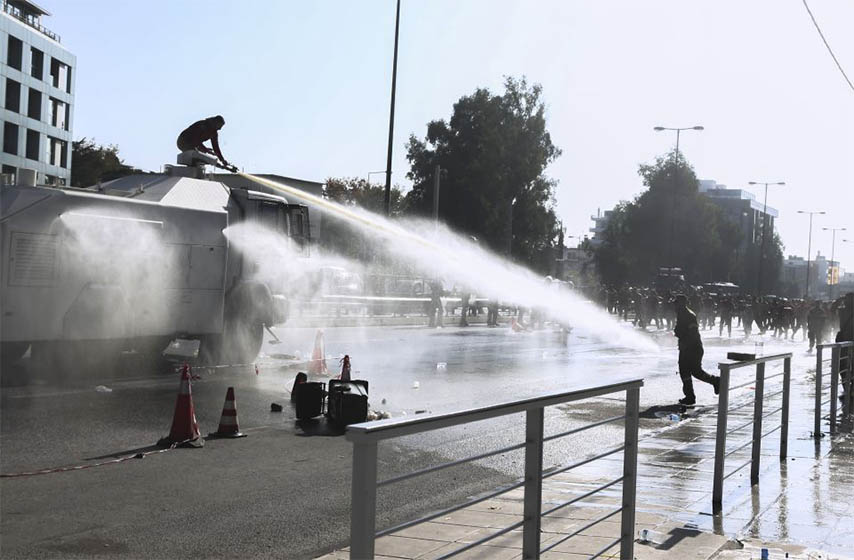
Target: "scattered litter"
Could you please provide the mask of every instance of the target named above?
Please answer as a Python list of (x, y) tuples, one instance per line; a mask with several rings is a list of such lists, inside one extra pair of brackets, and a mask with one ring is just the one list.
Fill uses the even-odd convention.
[(387, 400), (386, 402), (386, 398), (383, 398), (381, 401), (382, 404), (386, 404)]
[(282, 412), (283, 410), (283, 406), (277, 403), (271, 403), (270, 408), (272, 413), (273, 412)]
[(379, 412), (378, 415), (378, 419), (387, 419), (391, 418), (391, 417), (390, 413), (386, 412)]
[(366, 421), (374, 421), (378, 419), (378, 418), (377, 414), (373, 411), (369, 411), (366, 416)]
[(675, 413), (670, 413), (667, 417), (669, 421), (675, 422), (679, 422), (681, 419), (680, 415)]
[(95, 391), (101, 393), (111, 393), (112, 389), (103, 385), (99, 385), (95, 387)]
[(417, 410), (416, 409), (415, 414), (423, 414), (429, 412), (426, 410)]
[(491, 507), (490, 505), (488, 509), (493, 510), (500, 510), (501, 508), (501, 506), (493, 505)]
[(414, 381), (412, 387), (413, 389), (417, 389), (421, 386), (420, 385), (419, 381)]
[(447, 368), (447, 363), (445, 362), (438, 362), (436, 366), (436, 369), (439, 370), (446, 370)]

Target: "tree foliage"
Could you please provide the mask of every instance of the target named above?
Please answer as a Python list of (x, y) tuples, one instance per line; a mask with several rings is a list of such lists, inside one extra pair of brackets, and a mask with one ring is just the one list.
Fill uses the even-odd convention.
[[(700, 283), (720, 281), (733, 281), (750, 290), (756, 285), (759, 248), (741, 242), (745, 235), (736, 224), (729, 220), (720, 208), (698, 191), (698, 182), (693, 169), (681, 154), (672, 153), (656, 159), (654, 163), (640, 165), (639, 172), (646, 190), (632, 201), (617, 205), (605, 230), (603, 240), (595, 255), (598, 271), (607, 284), (647, 284), (654, 278), (660, 267), (681, 267), (689, 282)], [(778, 238), (769, 236), (765, 251), (766, 260), (763, 266), (763, 287), (772, 290), (782, 262), (782, 249)]]
[(428, 123), (426, 136), (423, 140), (411, 135), (407, 147), (407, 155), (411, 168), (407, 175), (414, 185), (406, 196), (407, 211), (426, 216), (432, 215), (435, 167), (440, 165), (439, 217), (455, 230), (475, 236), (499, 253), (506, 253), (511, 245), (511, 254), (534, 268), (547, 269), (551, 266), (553, 246), (559, 230), (553, 207), (555, 182), (544, 175), (545, 168), (561, 154), (546, 129), (545, 108), (540, 84), (529, 85), (526, 80), (507, 77), (500, 96), (482, 87), (455, 103), (450, 121), (438, 120)]
[[(346, 257), (367, 262), (371, 261), (381, 252), (374, 250), (374, 240), (366, 235), (364, 231), (354, 228), (345, 220), (330, 213), (325, 213), (319, 242), (320, 246)], [(372, 184), (361, 178), (351, 177), (347, 178), (328, 178), (324, 186), (323, 195), (327, 198), (346, 206), (356, 206), (380, 214), (385, 214), (384, 194), (385, 190), (383, 185)], [(390, 203), (392, 215), (401, 214), (404, 199), (403, 194), (397, 186), (393, 186), (391, 190)]]
[(98, 183), (141, 172), (137, 169), (124, 163), (119, 156), (119, 148), (115, 145), (102, 146), (85, 137), (72, 142), (71, 186), (80, 187), (88, 187)]

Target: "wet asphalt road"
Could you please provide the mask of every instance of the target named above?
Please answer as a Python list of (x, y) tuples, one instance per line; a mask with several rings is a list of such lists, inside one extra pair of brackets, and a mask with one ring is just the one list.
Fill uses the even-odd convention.
[[(276, 328), (281, 344), (266, 343), (258, 360), (259, 374), (250, 366), (195, 370), (199, 377), (193, 384), (194, 403), (203, 434), (216, 430), (226, 387), (235, 386), (241, 428), (250, 438), (208, 441), (204, 449), (173, 451), (84, 470), (2, 480), (0, 510), (3, 557), (268, 557), (309, 558), (347, 543), (352, 446), (322, 421), (296, 423), (285, 392), (314, 343), (315, 329)], [(613, 347), (575, 332), (568, 339), (556, 332), (512, 333), (509, 329), (475, 326), (468, 328), (330, 328), (324, 334), (329, 367), (337, 371), (338, 357), (346, 353), (352, 357), (353, 377), (370, 381), (371, 408), (389, 412), (393, 417), (463, 409), (635, 376), (645, 377), (641, 408), (674, 403), (681, 396), (674, 339), (666, 331), (650, 334), (662, 350), (644, 351)], [(89, 464), (146, 450), (169, 430), (179, 378), (167, 368), (150, 368), (127, 357), (121, 367), (66, 379), (61, 371), (36, 372), (25, 367), (3, 372), (2, 411), (0, 430), (0, 469), (6, 474), (67, 465)], [(517, 452), (446, 472), (442, 475), (384, 489), (379, 493), (380, 528), (508, 482), (520, 475), (521, 455)], [(406, 438), (380, 446), (380, 477), (519, 443), (525, 429), (520, 415)], [(622, 425), (611, 425), (548, 444), (544, 465), (558, 465), (621, 443)], [(546, 409), (546, 432), (551, 434), (619, 413), (621, 394), (569, 406)], [(753, 341), (719, 339), (706, 330), (706, 369), (712, 372), (728, 350), (753, 350)], [(766, 339), (765, 352), (795, 351), (797, 360), (809, 361), (804, 344)], [(714, 402), (710, 385), (696, 387), (700, 404)], [(642, 421), (642, 434), (663, 427), (665, 420)], [(270, 413), (270, 402), (285, 404), (284, 413)], [(95, 392), (96, 385), (106, 385), (112, 392)]]

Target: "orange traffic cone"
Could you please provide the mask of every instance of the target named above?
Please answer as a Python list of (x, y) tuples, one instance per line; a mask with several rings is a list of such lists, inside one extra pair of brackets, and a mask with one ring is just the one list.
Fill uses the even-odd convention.
[(195, 414), (191, 391), (190, 366), (185, 362), (181, 371), (181, 378), (172, 425), (169, 435), (156, 442), (158, 446), (169, 447), (173, 445), (193, 447), (202, 447), (205, 443), (201, 437)]
[(325, 356), (325, 352), (323, 336), (323, 331), (318, 328), (316, 335), (314, 348), (312, 353), (312, 357), (308, 367), (309, 373), (320, 374), (327, 374), (328, 372)]
[(211, 437), (234, 438), (244, 437), (247, 436), (239, 431), (236, 405), (233, 387), (229, 387), (226, 396), (222, 412), (220, 423), (217, 431), (208, 435)]

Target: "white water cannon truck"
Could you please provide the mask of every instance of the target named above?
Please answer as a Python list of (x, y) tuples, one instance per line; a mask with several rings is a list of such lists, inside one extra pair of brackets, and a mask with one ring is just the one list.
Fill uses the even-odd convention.
[(158, 354), (177, 339), (200, 340), (200, 355), (206, 363), (236, 364), (253, 362), (261, 347), (264, 327), (284, 322), (288, 315), (285, 279), (258, 280), (256, 258), (239, 249), (252, 241), (240, 224), (256, 224), (280, 236), (291, 252), (307, 256), (310, 242), (308, 209), (303, 205), (289, 203), (283, 197), (259, 190), (233, 188), (205, 178), (205, 164), (211, 163), (205, 155), (185, 152), (161, 174), (136, 174), (87, 188), (60, 188), (35, 185), (35, 174), (20, 170), (16, 181), (7, 176), (0, 190), (0, 352), (4, 366), (18, 361), (31, 348), (33, 360), (47, 359), (54, 364), (71, 364), (97, 354), (137, 351)]

